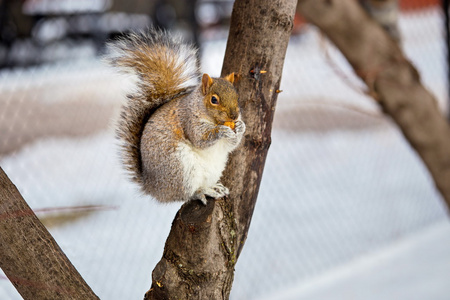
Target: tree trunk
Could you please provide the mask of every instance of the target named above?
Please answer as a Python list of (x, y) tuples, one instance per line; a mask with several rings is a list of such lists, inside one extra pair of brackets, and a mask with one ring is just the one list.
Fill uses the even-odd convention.
[(256, 201), (266, 156), (270, 145), (272, 123), (276, 101), (279, 90), (283, 63), (291, 30), (297, 1), (288, 0), (265, 1), (261, 0), (237, 0), (234, 4), (228, 41), (222, 75), (237, 72), (240, 78), (236, 86), (240, 96), (240, 106), (247, 129), (243, 142), (230, 156), (230, 160), (222, 178), (223, 183), (230, 188), (230, 196), (216, 201), (209, 199), (205, 207), (198, 201), (189, 202), (183, 205), (174, 219), (162, 258), (153, 271), (151, 289), (145, 294), (145, 299), (228, 299), (234, 275), (234, 266), (245, 242)]
[(435, 98), (421, 83), (419, 74), (409, 61), (405, 57), (399, 47), (376, 22), (371, 19), (354, 0), (299, 0), (299, 9), (307, 20), (318, 27), (337, 46), (353, 67), (357, 75), (365, 81), (371, 93), (385, 111), (398, 125), (406, 138), (422, 159), (432, 176), (437, 188), (441, 193), (448, 207), (450, 207), (450, 128), (445, 118), (438, 108)]
[(62, 299), (98, 299), (59, 247), (55, 241), (24, 200), (17, 189), (0, 167), (0, 266), (22, 297), (27, 300)]

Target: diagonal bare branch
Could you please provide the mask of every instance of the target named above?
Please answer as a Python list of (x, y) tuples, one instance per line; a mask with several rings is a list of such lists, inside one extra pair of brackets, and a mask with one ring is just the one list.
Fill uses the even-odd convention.
[(48, 231), (42, 224), (22, 197), (20, 193), (0, 167), (0, 266), (6, 275), (24, 299), (28, 300), (61, 299), (99, 299), (86, 283), (62, 251)]
[(419, 74), (412, 64), (408, 61), (395, 41), (374, 21), (364, 12), (356, 0), (299, 0), (299, 9), (305, 18), (320, 29), (340, 50), (352, 66), (356, 74), (365, 81), (373, 96), (379, 103), (386, 114), (390, 116), (397, 124), (410, 144), (416, 151), (427, 167), (448, 207), (450, 207), (450, 128), (443, 114), (439, 111), (435, 97), (425, 88), (421, 82)]

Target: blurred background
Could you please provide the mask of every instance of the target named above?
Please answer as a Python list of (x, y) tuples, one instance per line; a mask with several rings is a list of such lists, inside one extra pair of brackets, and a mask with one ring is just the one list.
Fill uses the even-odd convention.
[[(247, 242), (237, 265), (231, 299), (450, 299), (450, 228), (446, 208), (425, 167), (390, 118), (383, 115), (375, 101), (366, 95), (366, 89), (337, 50), (314, 28), (297, 15), (293, 34), (288, 48), (274, 123), (272, 142)], [(233, 1), (205, 0), (126, 1), (110, 0), (0, 0), (0, 164), (87, 282), (101, 299), (141, 299), (151, 284), (151, 272), (160, 258), (173, 218), (181, 203), (162, 205), (140, 194), (136, 186), (129, 182), (120, 164), (114, 129), (118, 114), (130, 84), (100, 61), (106, 42), (126, 32), (156, 25), (182, 35), (201, 49), (202, 71), (220, 76)], [(401, 47), (420, 72), (424, 84), (436, 97), (443, 114), (448, 114), (448, 90), (446, 21), (447, 1), (429, 0), (401, 0), (397, 28)], [(0, 271), (0, 299), (20, 299), (19, 294)]]

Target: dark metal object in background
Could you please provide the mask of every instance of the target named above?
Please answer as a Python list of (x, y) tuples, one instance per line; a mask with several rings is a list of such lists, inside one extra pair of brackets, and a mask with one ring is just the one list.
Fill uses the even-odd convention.
[[(116, 0), (111, 2), (103, 0), (97, 0), (80, 4), (75, 7), (63, 4), (69, 0), (54, 1), (55, 5), (49, 5), (46, 0), (0, 0), (0, 68), (5, 67), (27, 66), (63, 60), (73, 60), (85, 56), (94, 56), (103, 53), (105, 41), (132, 30), (142, 30), (152, 25), (158, 27), (179, 32), (183, 35), (186, 41), (193, 42), (200, 50), (200, 31), (211, 29), (216, 32), (223, 28), (228, 28), (229, 18), (231, 14), (232, 0), (157, 0), (153, 1), (137, 0)], [(218, 36), (209, 34), (208, 36)]]
[(199, 36), (199, 31), (200, 29), (196, 17), (197, 0), (187, 0), (183, 1), (171, 0), (157, 0), (152, 13), (153, 25), (158, 28), (162, 28), (168, 30), (172, 30), (176, 28), (180, 29), (182, 28), (190, 34), (186, 39), (195, 44), (200, 49)]
[(35, 20), (32, 17), (22, 14), (21, 9), (22, 1), (8, 0), (0, 0), (0, 68), (13, 66), (8, 59), (8, 55), (11, 51), (13, 44), (17, 39), (31, 35), (31, 31)]

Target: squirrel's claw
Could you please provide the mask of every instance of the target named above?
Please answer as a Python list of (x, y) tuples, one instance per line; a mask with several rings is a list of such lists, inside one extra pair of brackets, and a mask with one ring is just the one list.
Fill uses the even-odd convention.
[(202, 202), (206, 207), (207, 203), (207, 200), (205, 194), (204, 195), (203, 191), (200, 190), (196, 192), (191, 199), (192, 200), (198, 200)]
[(244, 122), (239, 120), (235, 122), (235, 130), (236, 134), (243, 134), (245, 132), (246, 128), (246, 126)]
[(199, 200), (203, 203), (202, 204), (206, 206), (207, 204), (207, 200), (205, 196), (206, 195), (201, 195), (203, 196), (198, 199)]

